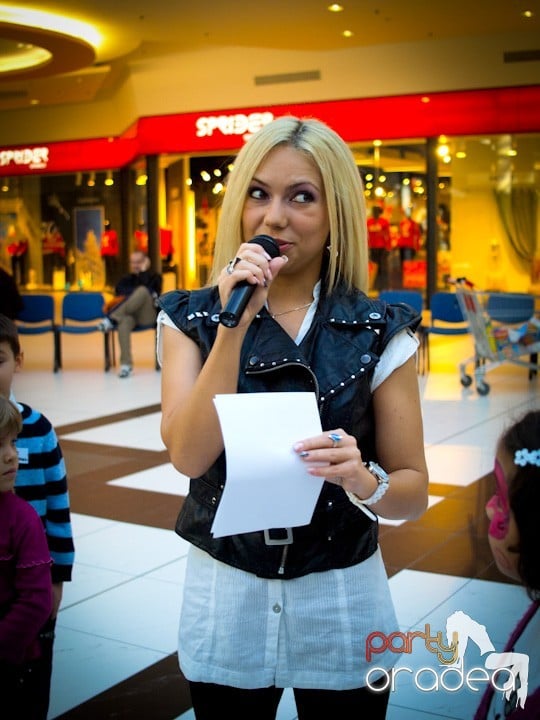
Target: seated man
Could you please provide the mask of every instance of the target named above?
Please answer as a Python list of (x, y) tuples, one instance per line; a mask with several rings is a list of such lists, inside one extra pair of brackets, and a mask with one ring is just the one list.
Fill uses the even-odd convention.
[(157, 314), (156, 301), (162, 290), (162, 275), (150, 270), (150, 260), (146, 254), (140, 251), (134, 251), (130, 257), (130, 264), (131, 272), (120, 279), (115, 288), (115, 297), (107, 306), (107, 316), (101, 324), (101, 329), (107, 332), (117, 327), (120, 349), (120, 367), (119, 378), (126, 378), (131, 375), (133, 367), (131, 347), (131, 332), (137, 325), (150, 325), (156, 321)]

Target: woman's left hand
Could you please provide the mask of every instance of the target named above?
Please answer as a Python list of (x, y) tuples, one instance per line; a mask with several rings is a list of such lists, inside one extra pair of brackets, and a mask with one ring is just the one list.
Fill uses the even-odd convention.
[(342, 487), (347, 491), (355, 493), (360, 497), (369, 497), (374, 491), (375, 480), (365, 467), (355, 437), (347, 434), (343, 429), (339, 428), (299, 442), (294, 445), (294, 449), (308, 466), (307, 472), (316, 477), (323, 477), (326, 481)]

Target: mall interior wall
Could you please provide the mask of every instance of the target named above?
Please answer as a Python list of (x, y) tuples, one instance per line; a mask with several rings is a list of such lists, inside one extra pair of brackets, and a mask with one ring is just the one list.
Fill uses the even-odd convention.
[[(0, 113), (0, 135), (4, 146), (25, 143), (47, 142), (119, 135), (140, 117), (239, 107), (322, 101), (349, 98), (373, 97), (537, 84), (540, 78), (540, 62), (504, 63), (504, 52), (526, 50), (537, 46), (537, 40), (531, 32), (487, 37), (429, 40), (423, 42), (369, 46), (354, 49), (319, 52), (289, 51), (231, 47), (171, 55), (161, 58), (132, 61), (129, 74), (107, 97), (73, 106), (34, 107)], [(319, 70), (320, 80), (292, 83), (256, 84), (255, 77)], [(400, 137), (398, 116), (396, 118), (396, 137)]]

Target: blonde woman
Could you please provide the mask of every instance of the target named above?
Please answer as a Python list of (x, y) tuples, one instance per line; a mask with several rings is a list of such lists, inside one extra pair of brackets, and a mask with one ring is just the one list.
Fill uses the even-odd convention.
[[(224, 196), (210, 286), (196, 291), (175, 291), (162, 296), (159, 321), (162, 370), (162, 435), (175, 468), (191, 477), (190, 491), (178, 518), (176, 532), (191, 543), (179, 632), (179, 663), (190, 684), (195, 715), (200, 720), (228, 711), (241, 718), (274, 718), (283, 688), (293, 687), (299, 718), (313, 718), (330, 711), (339, 717), (385, 718), (389, 693), (365, 659), (365, 638), (373, 631), (388, 633), (398, 629), (379, 546), (377, 514), (392, 518), (416, 518), (427, 504), (427, 474), (415, 360), (417, 316), (407, 306), (392, 307), (367, 297), (368, 259), (364, 197), (360, 177), (349, 148), (335, 132), (319, 121), (284, 117), (271, 122), (251, 138), (238, 155)], [(314, 391), (324, 432), (314, 437), (298, 437), (293, 447), (313, 477), (324, 483), (310, 525), (215, 538), (210, 531), (226, 478), (224, 443), (213, 400), (220, 393)], [(236, 327), (226, 327), (219, 318), (238, 283), (251, 285), (253, 291)], [(277, 258), (250, 239), (262, 234), (272, 237), (280, 250)], [(384, 669), (392, 666), (391, 652), (377, 662)]]

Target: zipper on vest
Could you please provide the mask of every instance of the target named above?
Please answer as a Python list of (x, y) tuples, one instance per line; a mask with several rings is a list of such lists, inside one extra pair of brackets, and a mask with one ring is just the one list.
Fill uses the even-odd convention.
[(315, 389), (314, 391), (318, 402), (320, 396), (320, 392), (318, 380), (315, 374), (309, 366), (301, 362), (284, 362), (282, 365), (262, 368), (248, 368), (244, 371), (246, 375), (251, 375), (264, 374), (287, 367), (301, 367), (307, 371), (313, 381)]
[(284, 544), (281, 558), (281, 562), (278, 571), (278, 575), (283, 575), (285, 571), (285, 567), (288, 551), (289, 545), (285, 545)]

